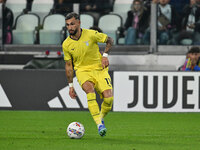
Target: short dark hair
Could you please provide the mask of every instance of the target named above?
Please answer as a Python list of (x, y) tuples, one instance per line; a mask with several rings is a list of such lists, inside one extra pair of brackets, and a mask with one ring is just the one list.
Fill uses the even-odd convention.
[(74, 12), (70, 12), (72, 13), (68, 13), (65, 18), (65, 20), (68, 20), (74, 17), (76, 20), (80, 20), (80, 16), (76, 13)]
[(198, 47), (193, 47), (187, 52), (190, 53), (200, 53), (200, 48)]
[(140, 0), (133, 0), (133, 4), (136, 4), (134, 3), (139, 2), (141, 4), (144, 2)]

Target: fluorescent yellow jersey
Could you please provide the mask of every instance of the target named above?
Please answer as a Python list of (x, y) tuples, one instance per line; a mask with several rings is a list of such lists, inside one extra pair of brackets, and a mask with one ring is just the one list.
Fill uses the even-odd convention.
[(63, 42), (62, 46), (64, 54), (64, 60), (66, 61), (72, 59), (73, 61), (74, 66), (74, 70), (79, 71), (87, 71), (96, 69), (97, 70), (102, 69), (101, 61), (102, 57), (99, 51), (99, 48), (97, 43), (103, 43), (106, 41), (107, 37), (107, 35), (103, 33), (99, 33), (98, 31), (86, 29), (82, 29), (82, 32), (80, 37), (78, 40), (74, 40), (70, 38), (70, 36)]

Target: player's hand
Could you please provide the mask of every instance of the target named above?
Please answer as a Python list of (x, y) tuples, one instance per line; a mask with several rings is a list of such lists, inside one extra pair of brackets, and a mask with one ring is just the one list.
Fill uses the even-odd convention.
[(70, 87), (69, 90), (69, 94), (72, 99), (76, 99), (76, 95), (77, 96), (73, 87)]
[(109, 66), (109, 61), (107, 57), (102, 57), (102, 67), (103, 69)]

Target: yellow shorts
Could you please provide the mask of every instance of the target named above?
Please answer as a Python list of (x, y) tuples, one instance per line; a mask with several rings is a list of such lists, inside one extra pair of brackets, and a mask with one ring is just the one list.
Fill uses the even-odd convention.
[(101, 70), (84, 71), (78, 71), (76, 72), (76, 76), (78, 80), (78, 81), (82, 88), (82, 84), (86, 82), (86, 81), (90, 81), (94, 83), (95, 87), (95, 90), (100, 94), (102, 94), (103, 91), (110, 89), (112, 89), (111, 79), (110, 76), (108, 72), (108, 68)]

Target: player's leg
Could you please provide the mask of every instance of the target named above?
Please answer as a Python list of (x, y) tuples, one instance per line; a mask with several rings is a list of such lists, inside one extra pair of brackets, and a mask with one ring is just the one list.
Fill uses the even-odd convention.
[(94, 89), (94, 87), (96, 83), (96, 81), (93, 76), (93, 72), (81, 72), (83, 71), (79, 72), (77, 70), (76, 74), (78, 81), (82, 88), (85, 92), (87, 95), (88, 104), (88, 108), (94, 120), (97, 125), (98, 129), (100, 135), (103, 136), (102, 131), (105, 130), (102, 125), (101, 121), (99, 108), (98, 104), (96, 100), (96, 95)]
[(104, 120), (103, 119), (111, 109), (112, 108), (113, 100), (113, 94), (112, 89), (107, 89), (109, 90), (104, 90), (102, 94), (103, 94), (104, 100), (101, 106), (101, 109), (100, 116), (103, 122)]
[[(104, 97), (104, 100), (101, 106), (101, 110), (100, 114), (103, 126), (105, 127), (104, 121), (103, 119), (107, 113), (111, 110), (113, 98), (112, 89), (111, 79), (109, 74), (108, 73), (108, 69), (104, 69), (101, 71), (97, 71), (96, 73), (96, 77), (97, 83), (95, 88), (98, 92), (99, 94), (100, 92), (100, 96)], [(106, 131), (103, 133), (106, 134)]]
[(93, 83), (89, 81), (85, 81), (87, 82), (83, 83), (82, 87), (83, 89), (86, 93), (87, 94), (88, 108), (96, 124), (97, 124), (98, 132), (101, 136), (105, 136), (106, 132), (106, 128), (105, 127), (101, 122), (100, 113), (98, 104), (96, 100), (96, 95), (94, 89), (94, 83)]
[[(112, 108), (113, 98), (112, 89), (108, 89), (108, 90), (103, 91), (103, 94), (102, 92), (104, 99), (104, 101), (102, 102), (100, 115), (101, 119), (101, 121), (104, 127), (105, 127), (104, 120), (104, 118), (111, 109)], [(106, 133), (107, 132), (103, 133), (106, 134)]]
[(98, 104), (96, 100), (96, 96), (94, 88), (94, 83), (93, 83), (89, 81), (85, 81), (87, 82), (83, 83), (82, 87), (86, 94), (87, 94), (88, 108), (94, 120), (97, 125), (100, 124), (101, 124), (100, 113)]
[(102, 119), (103, 121), (103, 119), (111, 109), (112, 108), (113, 100), (113, 96), (112, 87), (111, 80), (110, 76), (108, 72), (108, 69), (106, 69), (102, 70), (99, 74), (98, 79), (98, 90), (103, 96), (104, 99), (102, 104), (101, 106), (101, 110), (100, 115)]

